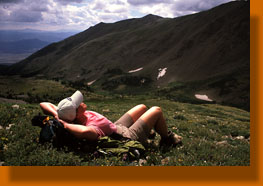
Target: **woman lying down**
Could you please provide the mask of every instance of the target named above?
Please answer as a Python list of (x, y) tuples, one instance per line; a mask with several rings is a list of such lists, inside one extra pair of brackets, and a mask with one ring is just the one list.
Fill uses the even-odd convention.
[(118, 120), (114, 123), (102, 115), (93, 111), (87, 110), (87, 105), (83, 101), (83, 96), (80, 91), (76, 91), (72, 96), (64, 99), (59, 102), (58, 106), (48, 102), (44, 102), (40, 103), (40, 107), (41, 107), (45, 114), (52, 115), (62, 123), (65, 129), (72, 133), (76, 137), (80, 139), (85, 139), (91, 141), (97, 140), (101, 137), (110, 135), (116, 133), (124, 137), (141, 142), (143, 144), (145, 144), (148, 137), (150, 134), (152, 128), (162, 137), (159, 143), (160, 146), (171, 146), (175, 147), (177, 144), (182, 143), (182, 137), (168, 130), (161, 108), (156, 106), (152, 107), (148, 110), (146, 106), (142, 104), (136, 106), (131, 109), (127, 112)]

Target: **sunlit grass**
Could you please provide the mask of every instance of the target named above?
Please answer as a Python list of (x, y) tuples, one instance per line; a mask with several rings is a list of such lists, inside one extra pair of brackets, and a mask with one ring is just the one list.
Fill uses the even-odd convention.
[[(124, 166), (127, 165), (143, 165), (147, 166), (164, 165), (181, 166), (185, 165), (194, 166), (246, 166), (250, 165), (250, 113), (246, 111), (232, 107), (225, 106), (214, 104), (200, 104), (182, 103), (165, 99), (156, 95), (147, 94), (139, 96), (111, 94), (103, 92), (93, 92), (82, 90), (84, 97), (84, 101), (87, 105), (89, 110), (95, 111), (104, 115), (113, 122), (118, 119), (131, 108), (138, 104), (144, 104), (149, 108), (153, 106), (161, 106), (169, 129), (183, 137), (183, 145), (175, 148), (167, 149), (159, 149), (158, 144), (160, 139), (159, 135), (150, 143), (145, 154), (139, 160), (126, 161), (122, 161), (122, 157), (112, 157), (108, 156), (95, 158), (92, 154), (86, 152), (70, 150), (66, 148), (58, 150), (50, 144), (40, 145), (38, 140), (40, 128), (31, 126), (31, 121), (32, 117), (42, 112), (38, 103), (41, 101), (48, 101), (57, 104), (61, 97), (71, 95), (76, 89), (70, 88), (56, 81), (35, 79), (26, 79), (12, 81), (7, 79), (1, 80), (0, 87), (11, 85), (7, 87), (15, 91), (9, 93), (14, 99), (18, 94), (22, 94), (28, 95), (28, 92), (32, 92), (31, 97), (27, 98), (28, 104), (19, 104), (19, 108), (11, 106), (15, 103), (0, 103), (0, 162), (4, 165), (101, 165), (109, 166), (116, 165)], [(5, 93), (7, 89), (1, 89), (1, 95), (8, 97)]]

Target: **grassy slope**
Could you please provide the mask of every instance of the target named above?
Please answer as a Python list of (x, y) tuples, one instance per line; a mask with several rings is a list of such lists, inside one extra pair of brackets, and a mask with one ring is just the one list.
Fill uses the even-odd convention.
[[(248, 65), (249, 61), (249, 3), (245, 2), (232, 2), (217, 7), (213, 9), (196, 14), (181, 17), (173, 19), (167, 19), (151, 16), (138, 19), (131, 19), (108, 24), (99, 23), (83, 32), (57, 43), (54, 43), (38, 51), (28, 58), (12, 66), (9, 70), (11, 74), (22, 74), (26, 76), (43, 75), (53, 78), (59, 78), (64, 80), (77, 81), (81, 79), (88, 81), (92, 81), (96, 79), (100, 79), (105, 71), (110, 68), (120, 68), (126, 72), (143, 66), (143, 71), (138, 72), (139, 75), (150, 75), (153, 80), (157, 78), (158, 69), (166, 67), (168, 68), (167, 74), (163, 77), (161, 84), (165, 84), (175, 81), (192, 81), (204, 79), (225, 73), (230, 73), (239, 66)], [(248, 70), (242, 72), (248, 75)]]
[[(125, 20), (109, 24), (101, 23), (83, 32), (57, 43), (52, 44), (35, 53), (23, 61), (12, 66), (8, 69), (0, 66), (0, 73), (9, 72), (22, 74), (26, 77), (40, 76), (51, 79), (59, 79), (65, 81), (81, 81), (86, 84), (92, 81), (97, 80), (93, 85), (105, 89), (118, 92), (140, 92), (141, 87), (131, 90), (127, 84), (135, 83), (140, 84), (141, 80), (146, 79), (146, 83), (142, 83), (142, 88), (146, 92), (145, 84), (155, 87), (159, 86), (163, 87), (170, 83), (184, 82), (187, 88), (182, 90), (171, 88), (168, 93), (164, 91), (167, 98), (177, 100), (178, 94), (181, 102), (183, 96), (186, 102), (190, 99), (194, 99), (193, 95), (200, 92), (207, 95), (218, 103), (238, 107), (249, 111), (249, 71), (250, 67), (249, 60), (249, 3), (236, 1), (221, 5), (210, 10), (195, 14), (172, 19), (166, 19), (154, 16), (147, 16), (142, 18)], [(158, 68), (168, 68), (165, 75), (157, 81)], [(110, 74), (104, 75), (108, 71), (118, 68), (127, 74)], [(143, 70), (127, 75), (128, 70), (133, 70), (143, 66)], [(185, 97), (185, 93), (192, 94)], [(34, 96), (37, 101), (38, 97)]]
[[(11, 103), (0, 103), (0, 162), (4, 162), (4, 165), (136, 165), (140, 164), (145, 165), (244, 165), (250, 165), (250, 116), (249, 112), (231, 107), (222, 106), (214, 104), (189, 104), (155, 98), (148, 96), (121, 96), (99, 95), (83, 91), (85, 96), (85, 101), (88, 105), (90, 109), (103, 114), (111, 120), (115, 121), (129, 109), (137, 104), (143, 103), (150, 107), (154, 105), (162, 106), (167, 121), (169, 129), (184, 137), (183, 146), (163, 152), (153, 144), (158, 144), (159, 136), (157, 136), (153, 143), (147, 151), (143, 159), (147, 161), (139, 160), (128, 162), (121, 161), (119, 157), (103, 157), (95, 159), (87, 153), (65, 150), (57, 150), (50, 145), (38, 145), (39, 128), (31, 126), (31, 118), (35, 115), (41, 112), (36, 100), (32, 99), (32, 104), (20, 104), (19, 109), (13, 108)], [(16, 93), (32, 91), (31, 85), (35, 85), (33, 92), (40, 92), (39, 100), (46, 99), (55, 103), (63, 90), (65, 95), (69, 95), (75, 90), (72, 88), (65, 88), (65, 86), (55, 81), (47, 81), (31, 79), (26, 79), (19, 82), (17, 79), (18, 85), (8, 86)], [(47, 88), (52, 86), (57, 88), (51, 91)], [(6, 84), (1, 80), (0, 89)], [(49, 96), (45, 97), (45, 91), (49, 93)], [(24, 81), (28, 81), (26, 87)], [(5, 127), (11, 126), (10, 130)], [(6, 92), (2, 91), (1, 96)], [(42, 86), (44, 82), (45, 86)]]

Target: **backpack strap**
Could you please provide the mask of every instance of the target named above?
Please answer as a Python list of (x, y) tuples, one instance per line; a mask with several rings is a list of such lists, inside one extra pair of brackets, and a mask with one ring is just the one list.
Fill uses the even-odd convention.
[(47, 120), (48, 122), (50, 118), (49, 117), (49, 116), (44, 115), (40, 115), (40, 112), (39, 115), (34, 116), (31, 121), (32, 125), (34, 126), (38, 126), (42, 128), (44, 127), (47, 122)]

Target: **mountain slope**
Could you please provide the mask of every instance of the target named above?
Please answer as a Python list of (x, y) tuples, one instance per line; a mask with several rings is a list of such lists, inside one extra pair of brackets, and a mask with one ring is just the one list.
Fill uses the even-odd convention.
[[(46, 77), (74, 81), (82, 80), (86, 82), (97, 80), (97, 82), (106, 81), (104, 77), (106, 73), (112, 69), (119, 69), (120, 72), (126, 73), (132, 70), (141, 69), (136, 72), (129, 74), (129, 76), (143, 77), (150, 80), (153, 85), (164, 86), (172, 82), (183, 82), (202, 81), (212, 79), (212, 84), (206, 83), (203, 89), (212, 89), (216, 98), (220, 94), (225, 96), (228, 94), (222, 94), (223, 89), (231, 84), (235, 85), (235, 90), (230, 90), (231, 97), (235, 97), (246, 93), (246, 102), (249, 97), (249, 62), (250, 58), (249, 49), (249, 2), (236, 1), (221, 5), (210, 10), (195, 14), (172, 19), (162, 18), (158, 16), (150, 15), (137, 19), (131, 19), (109, 24), (101, 23), (63, 41), (58, 43), (54, 43), (37, 52), (19, 63), (12, 66), (9, 70), (9, 74), (20, 74), (25, 76), (42, 75)], [(158, 73), (165, 68), (165, 75), (157, 80)], [(118, 77), (123, 74), (113, 74)]]
[[(106, 24), (102, 23), (90, 28), (84, 32), (58, 43), (52, 44), (23, 61), (19, 64), (14, 66), (12, 72), (26, 74), (41, 71), (41, 73), (55, 76), (51, 74), (60, 74), (61, 77), (71, 80), (76, 80), (77, 76), (81, 75), (81, 78), (91, 80), (101, 75), (109, 68), (120, 67), (123, 71), (127, 71), (137, 68), (143, 67), (144, 69), (139, 73), (149, 73), (154, 80), (157, 77), (159, 68), (168, 67), (167, 74), (162, 80), (168, 82), (176, 80), (184, 81), (202, 79), (227, 72), (230, 72), (238, 66), (249, 65), (249, 7), (247, 2), (232, 2), (198, 14), (172, 19), (165, 19), (151, 15), (138, 19), (126, 20), (111, 24)], [(93, 71), (89, 74), (81, 72)]]

